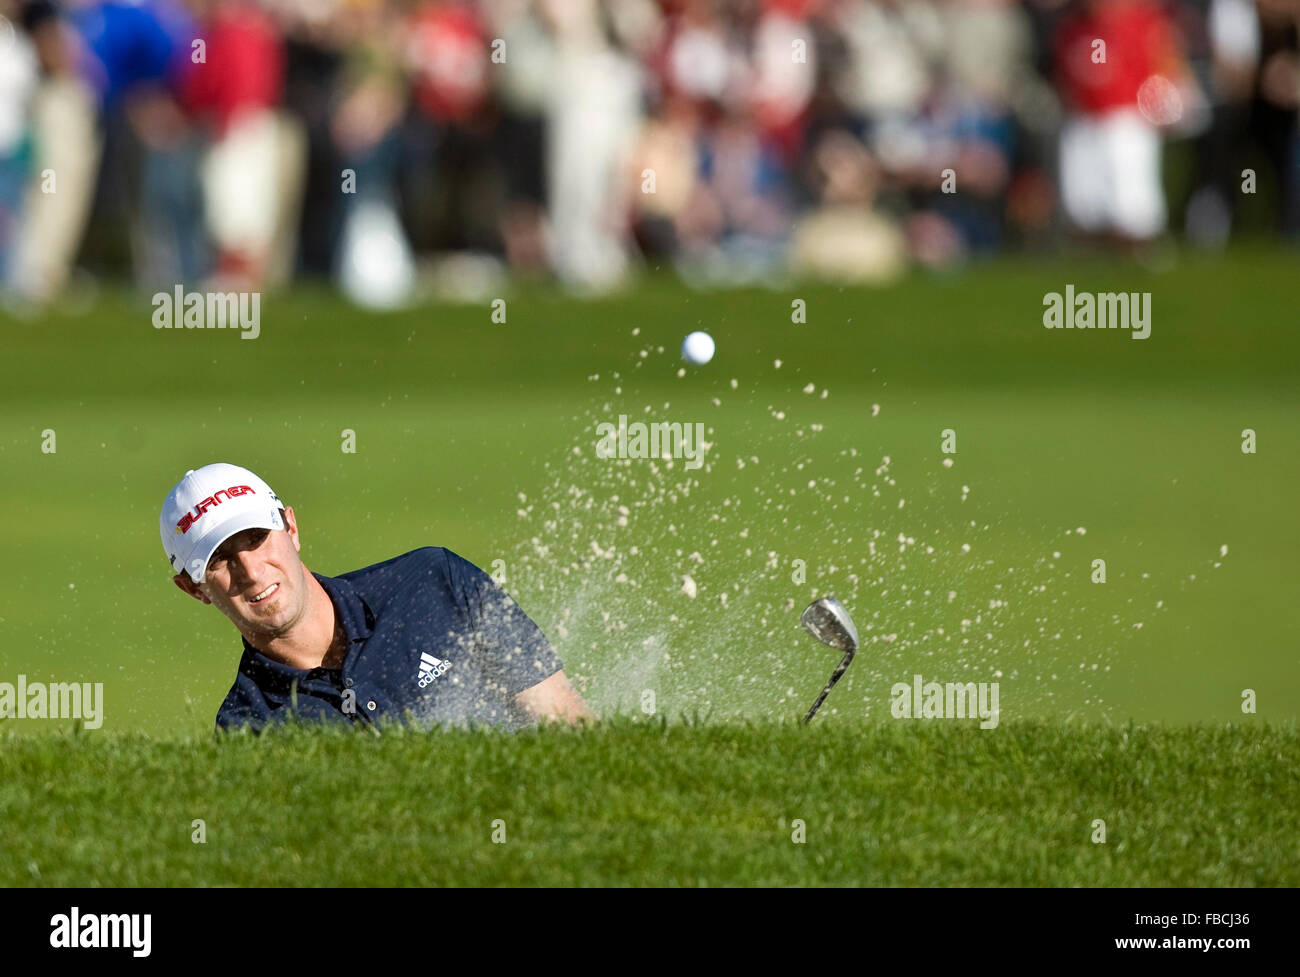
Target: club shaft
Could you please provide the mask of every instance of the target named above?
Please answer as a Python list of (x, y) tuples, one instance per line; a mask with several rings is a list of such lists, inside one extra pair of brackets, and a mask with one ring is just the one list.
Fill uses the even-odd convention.
[(810, 722), (834, 686), (847, 669), (853, 659), (855, 652), (849, 651), (833, 673), (825, 687), (802, 721), (806, 724)]

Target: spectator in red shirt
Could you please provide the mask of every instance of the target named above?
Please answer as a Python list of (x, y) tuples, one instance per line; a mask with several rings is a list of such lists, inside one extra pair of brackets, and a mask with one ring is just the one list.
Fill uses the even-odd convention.
[(1054, 40), (1058, 86), (1068, 115), (1060, 137), (1061, 193), (1066, 214), (1079, 229), (1092, 235), (1127, 241), (1146, 241), (1159, 235), (1166, 226), (1166, 207), (1161, 178), (1161, 126), (1176, 122), (1182, 113), (1178, 84), (1185, 74), (1173, 25), (1159, 6), (1145, 0), (1083, 0), (1063, 21)]
[(201, 37), (205, 45), (204, 60), (198, 62), (187, 76), (184, 92), (187, 107), (197, 114), (208, 117), (214, 124), (218, 135), (224, 135), (241, 113), (263, 111), (277, 106), (281, 100), (284, 71), (283, 47), (278, 32), (268, 16), (257, 6), (243, 0), (213, 1), (193, 4), (196, 13), (203, 18)]
[(289, 225), (293, 223), (301, 186), (305, 152), (302, 133), (277, 111), (283, 94), (284, 54), (281, 36), (268, 15), (251, 0), (198, 0), (194, 11), (202, 18), (201, 41), (191, 58), (197, 63), (185, 83), (184, 98), (188, 110), (211, 125), (212, 143), (200, 169), (208, 228), (217, 249), (217, 276), (225, 282), (259, 286), (264, 280), (280, 278), (289, 271)]

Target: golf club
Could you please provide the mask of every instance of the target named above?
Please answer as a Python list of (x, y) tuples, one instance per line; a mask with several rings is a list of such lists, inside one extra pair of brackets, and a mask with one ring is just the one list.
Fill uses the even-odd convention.
[(834, 671), (825, 687), (802, 721), (806, 724), (810, 722), (835, 684), (851, 664), (859, 643), (857, 630), (849, 614), (840, 602), (833, 597), (827, 596), (818, 599), (806, 607), (801, 616), (801, 625), (817, 640), (845, 653), (844, 657)]

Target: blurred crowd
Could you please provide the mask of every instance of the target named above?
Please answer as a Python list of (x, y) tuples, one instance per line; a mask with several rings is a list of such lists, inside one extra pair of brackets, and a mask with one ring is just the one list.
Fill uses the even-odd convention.
[[(1300, 0), (149, 0), (0, 0), (0, 281), (9, 297), (37, 303), (59, 295), (77, 274), (125, 275), (144, 288), (219, 282), (261, 289), (299, 276), (329, 277), (363, 304), (397, 305), (428, 281), (471, 294), (505, 274), (552, 275), (578, 291), (612, 288), (638, 267), (670, 266), (694, 282), (756, 282), (788, 271), (846, 281), (885, 281), (915, 263), (938, 268), (986, 251), (1051, 247), (1075, 235), (1115, 248), (1139, 248), (1174, 231), (1205, 247), (1222, 247), (1238, 226), (1244, 196), (1267, 192), (1277, 233), (1300, 238)], [(1185, 149), (1181, 192), (1170, 194), (1166, 150), (1172, 142)]]

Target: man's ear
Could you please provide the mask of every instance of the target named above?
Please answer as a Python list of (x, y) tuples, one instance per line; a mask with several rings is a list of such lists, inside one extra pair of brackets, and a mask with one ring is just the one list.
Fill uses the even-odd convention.
[(211, 600), (203, 593), (198, 584), (195, 584), (187, 573), (182, 572), (175, 575), (173, 578), (174, 583), (184, 592), (205, 604), (211, 604)]
[(283, 511), (284, 520), (286, 525), (286, 532), (288, 532), (293, 542), (296, 551), (301, 552), (301, 543), (294, 513), (292, 507), (286, 507)]

